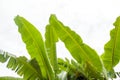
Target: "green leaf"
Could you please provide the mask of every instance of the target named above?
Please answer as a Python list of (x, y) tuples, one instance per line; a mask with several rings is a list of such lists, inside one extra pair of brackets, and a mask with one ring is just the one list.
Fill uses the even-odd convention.
[[(0, 50), (0, 62), (4, 63), (5, 62), (6, 62), (9, 57), (8, 55), (4, 55), (8, 53), (6, 52), (5, 52), (2, 50)], [(3, 56), (4, 56), (4, 57), (3, 58)]]
[[(7, 68), (9, 68), (16, 72), (18, 75), (23, 76), (24, 80), (29, 80), (27, 79), (31, 80), (35, 80), (39, 78), (39, 79), (44, 80), (41, 73), (40, 68), (37, 67), (37, 68), (33, 66), (38, 66), (38, 64), (35, 59), (33, 59), (30, 61), (25, 57), (24, 56), (18, 57), (15, 56), (7, 52), (0, 50), (0, 54), (1, 58), (5, 60), (4, 62), (7, 62)], [(1, 63), (1, 59), (0, 61)]]
[[(67, 79), (70, 80), (77, 80), (77, 78), (81, 76), (81, 77), (86, 78), (87, 78), (87, 74), (83, 73), (85, 72), (83, 68), (85, 68), (78, 63), (73, 60), (72, 59), (70, 64), (70, 62), (67, 58), (65, 62), (63, 59), (59, 58), (58, 59), (59, 70), (64, 71), (66, 71), (67, 75)], [(86, 79), (85, 78), (85, 80), (86, 80)]]
[(58, 41), (58, 37), (57, 37), (55, 32), (53, 28), (53, 27), (50, 26), (52, 25), (47, 25), (46, 28), (45, 38), (46, 40), (45, 39), (46, 48), (50, 61), (55, 72), (56, 75), (58, 68), (57, 60), (56, 47), (56, 42)]
[(48, 76), (49, 80), (53, 80), (54, 78), (54, 73), (52, 69), (47, 55), (46, 52), (44, 44), (42, 37), (40, 33), (32, 24), (22, 17), (18, 16), (16, 18), (15, 16), (15, 20), (14, 18), (16, 24), (18, 25), (18, 29), (21, 34), (22, 38), (22, 39), (26, 45), (26, 47), (31, 57), (32, 58), (36, 58), (36, 60), (37, 60), (40, 67), (42, 71), (42, 75), (47, 79)]
[(112, 70), (114, 66), (115, 66), (119, 63), (120, 57), (120, 18), (119, 16), (114, 24), (115, 28), (111, 30), (110, 35), (110, 40), (105, 44), (104, 48), (104, 52), (101, 57), (102, 57), (102, 59), (107, 70), (110, 71)]
[(116, 72), (116, 74), (120, 79), (120, 72)]
[(61, 40), (63, 41), (66, 47), (69, 51), (73, 57), (74, 58), (80, 63), (82, 62), (89, 63), (89, 64), (91, 67), (91, 69), (95, 69), (95, 71), (99, 71), (97, 72), (101, 73), (103, 72), (103, 68), (102, 68), (103, 66), (97, 53), (91, 48), (87, 45), (83, 43), (83, 42), (80, 36), (73, 31), (69, 28), (66, 26), (65, 26), (59, 21), (57, 19), (55, 16), (56, 15), (51, 15), (49, 22), (50, 22), (50, 25), (52, 25), (52, 28), (53, 26), (57, 34), (60, 39)]
[(23, 80), (25, 79), (19, 78), (12, 77), (6, 76), (2, 77), (0, 77), (0, 80)]

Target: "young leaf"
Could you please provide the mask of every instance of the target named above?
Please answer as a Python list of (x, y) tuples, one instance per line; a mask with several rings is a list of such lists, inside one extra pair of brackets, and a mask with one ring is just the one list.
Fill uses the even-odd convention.
[(51, 28), (51, 25), (47, 25), (46, 27), (45, 40), (46, 48), (50, 61), (55, 72), (56, 75), (58, 68), (57, 60), (56, 47), (56, 43), (58, 40), (58, 39), (54, 30), (52, 26)]
[(114, 66), (115, 66), (119, 63), (120, 57), (120, 18), (119, 16), (114, 24), (115, 28), (111, 30), (110, 35), (111, 38), (110, 39), (105, 45), (104, 48), (104, 52), (101, 57), (102, 57), (102, 59), (107, 70), (110, 71), (112, 70)]
[(57, 34), (60, 39), (61, 40), (63, 41), (66, 47), (69, 51), (73, 57), (74, 58), (80, 63), (82, 62), (86, 62), (90, 64), (91, 68), (95, 69), (95, 71), (97, 71), (101, 73), (102, 73), (103, 67), (102, 69), (102, 64), (99, 57), (95, 51), (87, 45), (83, 43), (83, 42), (80, 36), (73, 31), (69, 28), (65, 26), (59, 21), (57, 19), (55, 16), (56, 15), (51, 15), (49, 22), (50, 22), (50, 25), (52, 25), (52, 28), (53, 26)]
[(42, 37), (39, 31), (29, 22), (22, 17), (18, 16), (16, 18), (15, 16), (15, 20), (14, 18), (16, 24), (18, 25), (18, 29), (21, 34), (22, 38), (22, 39), (26, 45), (26, 47), (31, 57), (32, 58), (36, 58), (36, 60), (37, 60), (40, 67), (42, 71), (42, 75), (47, 79), (48, 76), (49, 78), (49, 80), (53, 80), (54, 78), (54, 73), (51, 67), (50, 63), (48, 59), (48, 56), (47, 56), (43, 40), (42, 41)]

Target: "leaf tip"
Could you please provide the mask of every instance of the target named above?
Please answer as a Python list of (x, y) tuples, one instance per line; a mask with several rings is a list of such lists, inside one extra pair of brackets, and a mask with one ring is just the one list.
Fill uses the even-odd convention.
[(51, 14), (49, 20), (50, 23), (52, 23), (52, 20), (57, 20), (57, 18), (55, 14)]
[(15, 16), (14, 20), (15, 20), (21, 16), (18, 15), (16, 16)]
[(117, 18), (113, 25), (115, 26), (119, 26), (120, 28), (120, 16), (118, 17)]

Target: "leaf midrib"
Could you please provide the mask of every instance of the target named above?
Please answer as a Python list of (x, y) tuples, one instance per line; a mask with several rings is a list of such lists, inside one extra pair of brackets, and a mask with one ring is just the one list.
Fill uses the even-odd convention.
[(114, 63), (115, 51), (117, 39), (118, 31), (118, 26), (116, 26), (115, 29), (115, 35), (114, 42), (112, 50), (112, 68), (114, 65)]

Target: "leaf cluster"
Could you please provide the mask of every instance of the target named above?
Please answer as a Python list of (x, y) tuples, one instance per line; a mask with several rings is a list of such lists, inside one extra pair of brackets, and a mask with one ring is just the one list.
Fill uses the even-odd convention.
[[(56, 16), (52, 14), (49, 19), (49, 24), (47, 24), (46, 29), (45, 36), (45, 40), (43, 40), (43, 38), (37, 28), (29, 22), (24, 18), (20, 16), (16, 16), (14, 20), (17, 26), (18, 26), (18, 30), (24, 43), (26, 44), (26, 48), (31, 58), (29, 61), (25, 56), (23, 56), (17, 57), (7, 52), (0, 50), (0, 62), (5, 63), (3, 62), (7, 62), (7, 68), (9, 68), (16, 72), (19, 75), (23, 77), (23, 79), (22, 78), (4, 77), (0, 77), (0, 79), (4, 80), (24, 80), (73, 80), (106, 80), (116, 78), (116, 76), (120, 77), (119, 72), (115, 73), (114, 68), (119, 62), (120, 58), (120, 17), (117, 18), (115, 23), (114, 24), (115, 28), (111, 30), (110, 35), (110, 40), (105, 44), (104, 48), (104, 52), (100, 57), (97, 52), (88, 45), (84, 43), (82, 39), (76, 32), (72, 30), (67, 26), (66, 26), (56, 18)], [(64, 43), (66, 48), (69, 52), (73, 58), (72, 60), (58, 58), (57, 56), (56, 43), (60, 40)]]

